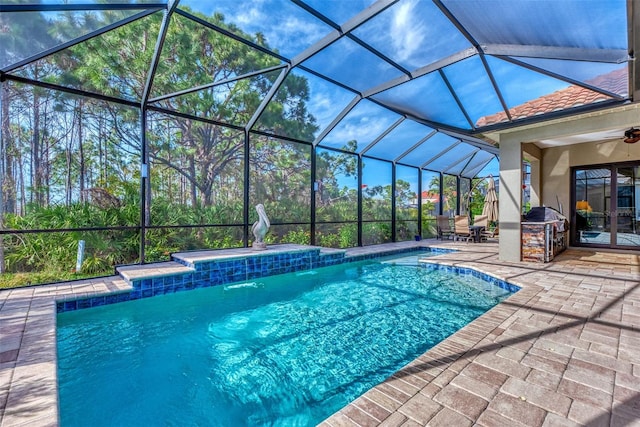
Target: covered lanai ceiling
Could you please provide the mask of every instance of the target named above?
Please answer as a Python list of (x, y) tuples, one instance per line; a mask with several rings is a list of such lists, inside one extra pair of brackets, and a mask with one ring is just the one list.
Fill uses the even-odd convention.
[[(34, 80), (33, 63), (140, 20), (164, 14), (162, 24), (151, 39), (157, 46), (153, 55), (149, 55), (147, 85), (139, 88), (127, 87), (123, 78), (114, 78), (114, 87), (95, 95), (153, 108), (170, 99), (208, 94), (219, 97), (260, 76), (270, 76), (271, 86), (249, 119), (231, 125), (288, 138), (281, 130), (263, 126), (261, 118), (285, 81), (299, 76), (307, 80), (310, 91), (307, 107), (317, 124), (317, 131), (307, 142), (320, 147), (352, 151), (366, 156), (472, 178), (496, 162), (497, 148), (483, 139), (483, 133), (559, 116), (616, 106), (632, 100), (630, 54), (632, 3), (624, 0), (338, 0), (173, 1), (54, 1), (0, 0), (0, 63), (2, 80)], [(202, 26), (265, 57), (265, 67), (211, 76), (203, 73), (196, 88), (175, 80), (175, 92), (159, 93), (153, 86), (154, 79), (163, 78), (163, 52), (167, 49), (191, 49), (195, 46), (169, 45), (166, 34), (193, 25)], [(52, 23), (74, 14), (77, 26), (48, 35), (45, 42), (30, 41), (34, 16), (39, 15)], [(61, 89), (83, 94), (83, 81), (72, 81)], [(105, 72), (126, 73), (127, 68), (121, 65)], [(182, 114), (199, 116), (197, 111), (177, 111)], [(47, 84), (47, 74), (35, 79)]]

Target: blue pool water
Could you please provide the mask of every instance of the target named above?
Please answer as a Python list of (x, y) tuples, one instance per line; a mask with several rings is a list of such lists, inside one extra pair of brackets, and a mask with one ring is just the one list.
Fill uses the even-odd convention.
[(208, 288), (58, 314), (58, 370), (61, 426), (164, 426), (203, 425), (211, 426), (272, 425), (302, 426), (315, 425), (508, 296), (511, 292), (469, 275), (460, 276), (420, 268), (415, 255), (392, 260), (359, 262), (299, 273), (268, 277), (249, 282)]

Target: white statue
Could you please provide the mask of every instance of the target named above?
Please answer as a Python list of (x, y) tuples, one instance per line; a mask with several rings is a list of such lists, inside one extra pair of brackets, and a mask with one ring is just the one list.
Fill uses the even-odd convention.
[(265, 211), (263, 204), (257, 204), (256, 208), (259, 218), (252, 226), (252, 231), (255, 237), (252, 247), (257, 250), (262, 250), (266, 249), (266, 243), (264, 243), (264, 238), (270, 227), (270, 223)]

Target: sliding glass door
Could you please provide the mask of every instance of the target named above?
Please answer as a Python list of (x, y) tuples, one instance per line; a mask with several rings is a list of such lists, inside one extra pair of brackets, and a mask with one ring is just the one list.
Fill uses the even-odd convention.
[(617, 221), (617, 227), (615, 235), (615, 240), (616, 246), (640, 246), (640, 237), (637, 226), (640, 203), (640, 166), (622, 167), (617, 168), (617, 176), (616, 180), (617, 188), (616, 193), (617, 197), (615, 213)]
[(630, 164), (614, 165), (596, 167), (574, 168), (572, 173), (573, 181), (571, 234), (573, 245), (620, 248), (635, 248), (640, 247), (640, 235), (637, 224), (639, 220), (640, 206), (640, 165)]

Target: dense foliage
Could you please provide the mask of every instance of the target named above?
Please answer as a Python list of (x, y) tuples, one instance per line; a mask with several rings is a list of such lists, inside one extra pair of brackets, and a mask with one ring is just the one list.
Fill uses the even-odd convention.
[[(259, 117), (253, 117), (280, 74), (280, 60), (179, 15), (173, 15), (148, 96), (151, 105), (146, 112), (123, 103), (73, 95), (68, 92), (10, 81), (1, 83), (1, 98), (0, 229), (29, 232), (3, 234), (0, 243), (0, 287), (112, 273), (115, 265), (137, 262), (140, 258), (140, 222), (145, 221), (145, 261), (167, 260), (173, 251), (242, 246), (245, 229), (244, 196), (247, 188), (250, 207), (263, 202), (273, 225), (266, 242), (311, 243), (311, 200), (315, 197), (317, 245), (346, 248), (357, 245), (358, 192), (362, 190), (363, 244), (387, 243), (392, 237), (391, 164), (365, 159), (363, 173), (377, 184), (357, 188), (357, 155), (351, 154), (358, 141), (345, 141), (345, 151), (316, 150), (315, 180), (312, 184), (312, 145), (318, 127), (308, 108), (310, 86), (304, 77), (289, 73)], [(12, 71), (13, 75), (59, 87), (77, 89), (116, 99), (138, 102), (143, 98), (162, 15), (153, 14), (65, 49)], [(2, 58), (12, 58), (33, 47), (43, 49), (122, 19), (124, 11), (70, 12), (54, 21), (35, 13), (29, 19), (0, 22), (10, 27), (15, 39), (2, 39)], [(417, 169), (413, 181), (396, 180), (396, 238), (411, 239), (418, 231)], [(456, 211), (456, 177), (445, 177), (445, 213)], [(432, 219), (438, 208), (433, 202), (423, 202), (423, 235), (434, 235)], [(149, 183), (142, 208), (140, 163), (149, 163)], [(197, 16), (236, 33), (240, 32), (220, 16)], [(142, 159), (141, 116), (146, 122), (147, 157)], [(82, 268), (76, 272), (78, 242), (86, 243)], [(246, 133), (238, 127), (253, 120), (261, 133)], [(423, 189), (433, 194), (439, 191), (439, 179), (423, 184)], [(256, 45), (267, 45), (260, 34), (251, 37)], [(248, 224), (258, 219), (252, 207)], [(386, 179), (378, 182), (381, 169)]]

